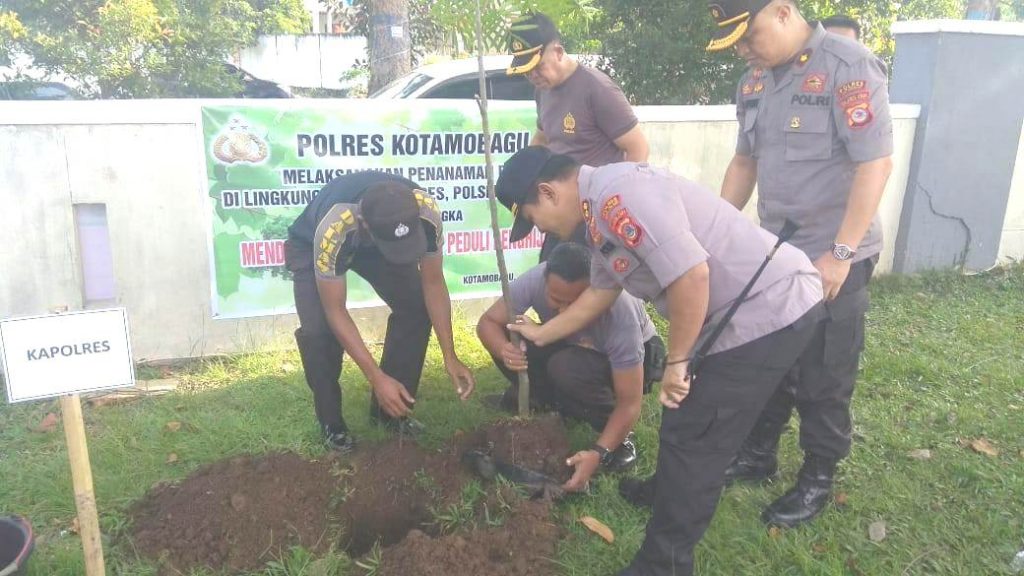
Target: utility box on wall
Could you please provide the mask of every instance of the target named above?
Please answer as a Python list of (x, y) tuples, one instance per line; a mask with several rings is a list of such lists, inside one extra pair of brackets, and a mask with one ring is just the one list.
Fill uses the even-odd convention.
[(894, 260), (894, 272), (905, 273), (959, 267), (971, 271), (986, 270), (997, 263), (1007, 206), (1011, 192), (1024, 113), (1024, 23), (965, 21), (919, 21), (898, 23), (892, 28), (897, 41), (890, 101), (920, 104), (921, 108)]

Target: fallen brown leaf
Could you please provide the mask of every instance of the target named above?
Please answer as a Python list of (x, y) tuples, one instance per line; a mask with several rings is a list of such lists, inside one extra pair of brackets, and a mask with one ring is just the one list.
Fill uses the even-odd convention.
[(39, 424), (34, 427), (30, 428), (31, 431), (39, 433), (49, 433), (55, 430), (59, 422), (59, 418), (56, 413), (50, 412), (41, 420)]
[(71, 525), (69, 529), (70, 533), (74, 534), (78, 534), (80, 530), (80, 524), (77, 516), (72, 519)]
[(981, 438), (970, 441), (970, 445), (971, 449), (978, 453), (980, 453), (992, 457), (997, 457), (999, 454), (998, 450), (994, 447), (991, 444), (987, 439)]
[(771, 526), (768, 531), (769, 537), (775, 539), (781, 537), (782, 531), (779, 527), (775, 526)]
[(610, 528), (600, 521), (590, 516), (584, 516), (579, 519), (588, 529), (602, 538), (608, 543), (610, 544), (614, 542), (614, 534)]
[(171, 432), (177, 432), (182, 428), (182, 423), (177, 421), (171, 421), (166, 424), (166, 429)]
[(848, 495), (844, 492), (837, 492), (834, 497), (834, 501), (837, 506), (846, 506), (848, 499)]
[(870, 541), (877, 542), (881, 542), (887, 537), (887, 529), (885, 521), (880, 520), (870, 524), (868, 529)]
[(814, 544), (812, 547), (813, 552), (817, 553), (818, 554), (823, 554), (827, 552), (828, 550), (826, 546), (822, 544)]
[(173, 464), (177, 462), (178, 462), (179, 458), (177, 454), (175, 453), (170, 453), (167, 458), (166, 460), (166, 464)]

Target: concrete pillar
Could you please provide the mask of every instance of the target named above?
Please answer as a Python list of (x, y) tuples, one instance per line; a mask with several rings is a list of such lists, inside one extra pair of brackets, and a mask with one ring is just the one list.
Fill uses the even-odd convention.
[(895, 253), (894, 271), (900, 273), (956, 267), (973, 271), (984, 270), (996, 264), (1024, 116), (1024, 24), (999, 22), (961, 21), (918, 21), (895, 23), (896, 53), (890, 92), (891, 102), (920, 104), (921, 109)]

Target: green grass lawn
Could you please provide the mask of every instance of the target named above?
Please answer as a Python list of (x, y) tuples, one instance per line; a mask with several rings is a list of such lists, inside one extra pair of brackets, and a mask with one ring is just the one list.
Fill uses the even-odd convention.
[[(973, 576), (1007, 574), (1014, 555), (1024, 547), (1024, 266), (971, 277), (946, 274), (909, 278), (884, 278), (874, 284), (867, 345), (854, 404), (855, 440), (852, 454), (841, 466), (837, 489), (847, 501), (843, 508), (831, 508), (810, 527), (770, 533), (757, 520), (761, 509), (791, 484), (801, 460), (793, 432), (785, 435), (781, 458), (784, 482), (768, 487), (736, 487), (726, 491), (712, 526), (697, 551), (698, 573), (706, 575), (895, 575), (932, 574)], [(175, 374), (184, 383), (178, 392), (125, 405), (86, 409), (85, 414), (102, 529), (115, 539), (126, 530), (125, 509), (156, 482), (180, 479), (205, 463), (240, 454), (292, 450), (314, 457), (322, 453), (297, 352), (262, 353), (195, 364)], [(66, 532), (75, 515), (68, 461), (60, 428), (50, 433), (29, 432), (49, 411), (58, 411), (54, 401), (0, 407), (0, 512), (29, 516), (41, 538), (29, 574), (40, 576), (83, 574), (80, 541)], [(616, 478), (599, 478), (590, 496), (571, 499), (558, 507), (567, 532), (556, 560), (567, 575), (603, 576), (625, 565), (640, 545), (647, 516), (623, 502), (616, 494)], [(481, 406), (479, 395), (500, 390), (503, 382), (476, 341), (469, 322), (460, 323), (457, 347), (480, 381), (477, 398), (458, 404), (432, 345), (416, 415), (431, 428), (427, 442), (439, 442), (456, 431), (499, 417)], [(356, 367), (345, 364), (345, 415), (363, 443), (384, 437), (367, 422), (368, 389)], [(642, 446), (640, 474), (654, 471), (659, 411), (652, 395), (637, 430)], [(110, 574), (155, 574), (125, 547), (105, 547)], [(606, 545), (573, 520), (584, 513), (600, 518), (616, 532), (615, 544)], [(303, 574), (307, 559), (297, 550), (289, 562), (267, 567), (265, 574)], [(983, 438), (998, 450), (998, 456), (982, 455), (965, 444)], [(868, 538), (868, 525), (884, 520), (888, 537), (877, 543)], [(573, 427), (573, 442), (583, 447), (591, 440), (587, 427)], [(910, 451), (930, 449), (931, 459), (914, 459)], [(178, 431), (167, 430), (171, 421), (183, 423)], [(331, 565), (346, 566), (344, 559), (331, 559)]]

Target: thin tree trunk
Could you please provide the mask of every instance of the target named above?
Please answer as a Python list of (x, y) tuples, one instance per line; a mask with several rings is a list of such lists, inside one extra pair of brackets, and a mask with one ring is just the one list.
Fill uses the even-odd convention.
[(411, 69), (411, 43), (407, 0), (369, 0), (368, 46), (370, 77), (368, 90), (371, 94), (396, 79), (408, 73)]
[(967, 4), (966, 19), (971, 20), (998, 20), (999, 13), (997, 0), (968, 0)]

